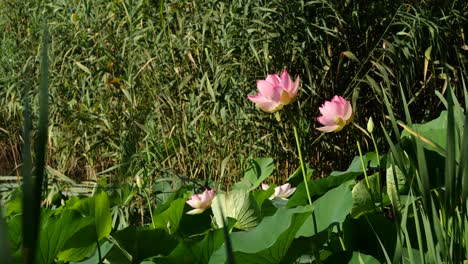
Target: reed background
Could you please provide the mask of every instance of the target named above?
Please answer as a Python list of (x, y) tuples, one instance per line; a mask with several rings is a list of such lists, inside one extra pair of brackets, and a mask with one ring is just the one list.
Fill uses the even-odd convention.
[[(60, 0), (47, 3), (38, 0), (24, 1), (3, 0), (0, 9), (1, 46), (0, 53), (0, 175), (20, 175), (23, 116), (24, 86), (31, 86), (32, 125), (38, 117), (38, 83), (42, 27), (47, 19), (49, 30), (49, 132), (47, 164), (64, 175), (77, 180), (97, 180), (105, 182), (121, 182), (138, 175), (154, 178), (181, 176), (204, 180), (220, 180), (231, 183), (239, 179), (248, 161), (254, 157), (271, 156), (276, 162), (278, 182), (286, 177), (299, 167), (291, 122), (298, 122), (304, 160), (316, 169), (315, 177), (321, 177), (333, 170), (345, 169), (357, 152), (355, 140), (361, 140), (365, 152), (373, 148), (366, 138), (356, 135), (356, 129), (349, 127), (341, 133), (327, 134), (316, 141), (320, 134), (317, 130), (318, 107), (337, 93), (351, 100), (356, 111), (355, 122), (364, 127), (370, 115), (378, 126), (390, 127), (384, 116), (383, 92), (387, 95), (397, 118), (404, 119), (400, 89), (404, 91), (414, 123), (433, 119), (443, 108), (436, 92), (444, 94), (448, 86), (455, 89), (455, 94), (461, 95), (462, 76), (466, 76), (468, 5), (462, 1), (327, 1), (214, 1), (168, 1), (132, 0), (112, 1)], [(247, 95), (256, 92), (255, 82), (270, 73), (279, 72), (284, 68), (303, 79), (297, 102), (281, 111), (281, 123), (272, 115), (262, 113), (247, 99)], [(376, 131), (382, 150), (386, 149), (387, 141)]]

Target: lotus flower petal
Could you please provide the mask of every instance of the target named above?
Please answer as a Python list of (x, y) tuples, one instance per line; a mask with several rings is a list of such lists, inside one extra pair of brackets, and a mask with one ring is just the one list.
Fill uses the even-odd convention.
[(202, 209), (201, 208), (197, 209), (194, 209), (187, 212), (186, 214), (195, 215), (195, 214), (199, 214), (203, 213), (206, 209)]
[(255, 103), (257, 107), (266, 112), (273, 113), (271, 112), (275, 112), (281, 109), (284, 106), (278, 101), (274, 101), (264, 97), (261, 95), (257, 94), (257, 95), (248, 97), (249, 99), (250, 100)]
[[(290, 196), (295, 192), (296, 188), (291, 188), (291, 184), (287, 183), (276, 187), (273, 195), (271, 195), (269, 199), (271, 200), (277, 197), (277, 198), (286, 199)], [(270, 185), (262, 183), (261, 187), (262, 187), (263, 190), (268, 190)]]
[(334, 96), (331, 101), (325, 101), (319, 109), (322, 116), (318, 117), (316, 120), (325, 126), (317, 128), (317, 129), (323, 132), (335, 132), (339, 131), (352, 121), (353, 116), (353, 112), (352, 107), (349, 101), (340, 96)]
[(257, 107), (266, 112), (272, 113), (281, 110), (283, 106), (289, 104), (294, 101), (300, 86), (300, 79), (298, 76), (293, 83), (286, 69), (280, 75), (274, 74), (269, 74), (265, 80), (261, 80), (257, 81), (257, 86), (258, 92), (256, 95), (252, 95), (248, 96), (248, 99), (255, 103)]
[(185, 202), (188, 204), (194, 209), (186, 213), (189, 214), (199, 214), (206, 210), (206, 209), (210, 208), (211, 204), (212, 201), (215, 195), (215, 194), (214, 190), (210, 190), (206, 189), (202, 194), (195, 194), (188, 200)]

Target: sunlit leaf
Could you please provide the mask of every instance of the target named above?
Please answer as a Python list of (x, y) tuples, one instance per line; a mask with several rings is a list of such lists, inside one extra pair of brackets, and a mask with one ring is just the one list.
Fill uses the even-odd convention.
[[(231, 233), (231, 237), (235, 259), (237, 263), (254, 263), (258, 264), (265, 263), (279, 263), (286, 254), (289, 246), (297, 235), (297, 232), (304, 223), (306, 218), (310, 216), (311, 210), (310, 206), (304, 206), (291, 209), (281, 208), (271, 217), (265, 217), (261, 223), (253, 229), (248, 231), (238, 232)], [(225, 263), (226, 259), (226, 252), (224, 246), (215, 251), (212, 256), (209, 263)]]
[(234, 226), (235, 228), (243, 230), (248, 230), (253, 228), (258, 225), (259, 219), (259, 209), (254, 197), (248, 192), (240, 189), (236, 189), (227, 193), (223, 193), (217, 194), (213, 200), (211, 207), (214, 215), (215, 222), (218, 227), (223, 227), (223, 219), (220, 210), (222, 210), (225, 217), (229, 217), (238, 220)]

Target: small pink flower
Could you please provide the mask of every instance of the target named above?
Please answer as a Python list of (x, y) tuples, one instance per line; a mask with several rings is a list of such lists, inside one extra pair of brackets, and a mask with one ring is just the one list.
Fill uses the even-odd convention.
[[(275, 198), (276, 197), (283, 199), (287, 199), (290, 196), (295, 192), (296, 188), (291, 188), (291, 185), (288, 183), (285, 184), (280, 186), (276, 186), (274, 194), (269, 198), (270, 200)], [(269, 185), (268, 184), (262, 183), (261, 186), (263, 190), (267, 190), (269, 189)]]
[(187, 212), (187, 214), (191, 214), (192, 215), (196, 214), (200, 214), (210, 207), (213, 199), (215, 195), (214, 190), (210, 189), (210, 190), (206, 189), (202, 194), (194, 194), (186, 203), (190, 205), (194, 209)]
[(319, 109), (322, 115), (316, 120), (325, 126), (317, 128), (317, 129), (323, 132), (336, 132), (341, 130), (348, 124), (352, 121), (353, 115), (353, 111), (350, 102), (340, 96), (334, 96), (331, 101), (326, 101)]
[(265, 80), (261, 80), (257, 81), (257, 87), (259, 91), (256, 95), (248, 96), (248, 99), (255, 103), (257, 107), (266, 112), (272, 113), (282, 109), (284, 105), (286, 105), (292, 102), (296, 96), (299, 89), (300, 83), (300, 79), (298, 76), (293, 83), (286, 69), (280, 75), (274, 74), (269, 74)]

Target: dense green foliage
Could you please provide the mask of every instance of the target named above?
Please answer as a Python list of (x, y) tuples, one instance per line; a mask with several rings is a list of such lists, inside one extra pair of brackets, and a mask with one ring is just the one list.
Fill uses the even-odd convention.
[[(467, 193), (468, 140), (467, 119), (461, 106), (449, 96), (448, 109), (437, 118), (425, 124), (417, 124), (404, 130), (400, 140), (391, 145), (393, 151), (379, 157), (373, 152), (355, 158), (346, 171), (336, 171), (327, 177), (309, 182), (314, 197), (312, 206), (305, 197), (304, 182), (298, 183), (297, 190), (289, 200), (270, 197), (274, 189), (258, 190), (258, 185), (272, 175), (274, 161), (270, 158), (260, 158), (253, 161), (240, 182), (236, 183), (231, 191), (218, 190), (210, 209), (198, 215), (187, 215), (189, 207), (186, 203), (190, 193), (186, 187), (182, 187), (153, 210), (145, 210), (146, 205), (152, 207), (148, 199), (141, 203), (133, 197), (148, 192), (149, 184), (121, 186), (130, 199), (123, 202), (119, 193), (96, 192), (92, 197), (73, 197), (42, 211), (39, 241), (34, 263), (65, 263), (71, 261), (85, 261), (82, 263), (100, 263), (101, 259), (113, 263), (234, 263), (266, 263), (460, 263), (468, 257), (468, 220)], [(27, 254), (22, 255), (20, 221), (28, 221), (21, 209), (21, 196), (18, 191), (11, 194), (5, 202), (10, 247), (15, 263), (20, 263)], [(134, 226), (115, 221), (124, 209), (135, 203), (139, 204), (143, 222)], [(429, 167), (440, 174), (424, 175)], [(378, 188), (378, 177), (387, 181)], [(233, 244), (226, 251), (227, 239)]]
[[(291, 263), (465, 263), (468, 259), (468, 101), (465, 30), (468, 6), (462, 2), (430, 2), (298, 1), (287, 2), (273, 1), (91, 1), (19, 2), (7, 0), (0, 8), (0, 24), (6, 28), (2, 36), (0, 75), (0, 115), (0, 167), (7, 174), (21, 176), (14, 185), (0, 183), (0, 258), (3, 263)], [(302, 78), (302, 87), (296, 101), (275, 114), (260, 113), (245, 97), (254, 91), (254, 81), (284, 68)], [(338, 127), (334, 133), (320, 134), (314, 129), (317, 104), (338, 93), (352, 100), (353, 112), (345, 99), (320, 112)], [(77, 191), (81, 186), (75, 180), (93, 180), (92, 189)], [(288, 181), (284, 186), (262, 183)], [(372, 129), (367, 120), (372, 116), (376, 122)]]
[[(458, 90), (462, 65), (466, 64), (466, 20), (468, 9), (462, 0), (450, 3), (402, 1), (323, 1), (159, 1), (151, 0), (99, 1), (21, 1), (5, 0), (0, 9), (0, 24), (3, 29), (0, 62), (0, 174), (7, 175), (19, 174), (22, 116), (22, 97), (26, 83), (36, 88), (41, 29), (47, 19), (50, 29), (50, 130), (48, 164), (62, 173), (76, 179), (96, 179), (96, 174), (108, 178), (140, 175), (162, 177), (177, 174), (204, 179), (227, 177), (229, 182), (237, 180), (245, 167), (245, 161), (257, 156), (274, 156), (279, 177), (287, 176), (298, 167), (291, 124), (260, 113), (245, 97), (255, 90), (255, 80), (264, 78), (267, 73), (278, 72), (285, 67), (294, 75), (299, 75), (303, 82), (297, 103), (284, 111), (283, 115), (293, 116), (299, 124), (302, 145), (311, 147), (304, 150), (304, 159), (319, 171), (316, 175), (324, 176), (335, 168), (344, 168), (357, 153), (354, 144), (355, 138), (350, 131), (327, 136), (314, 143), (319, 134), (314, 128), (319, 104), (338, 93), (352, 99), (357, 112), (356, 121), (363, 125), (371, 114), (377, 124), (384, 121), (383, 93), (387, 95), (398, 117), (403, 115), (400, 92), (402, 86), (416, 122), (434, 118), (435, 112), (419, 109), (440, 109), (440, 104), (433, 91), (444, 93), (448, 82)], [(33, 103), (33, 118), (37, 117), (37, 106)], [(37, 99), (37, 90), (32, 88), (31, 97)]]

